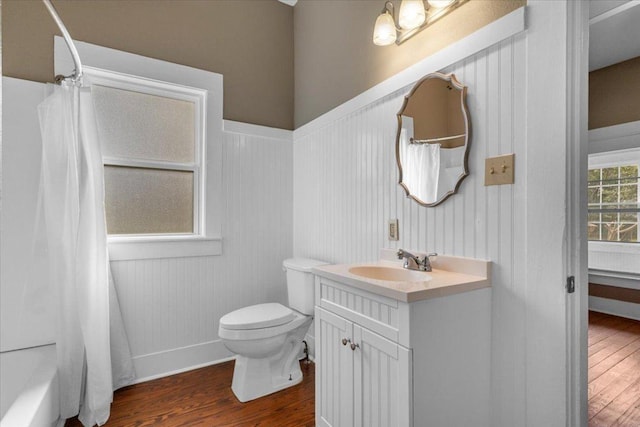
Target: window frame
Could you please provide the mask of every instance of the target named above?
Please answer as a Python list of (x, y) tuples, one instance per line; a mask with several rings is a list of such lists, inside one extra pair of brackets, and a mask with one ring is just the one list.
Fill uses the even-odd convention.
[(173, 171), (188, 171), (193, 173), (193, 229), (191, 233), (168, 233), (108, 234), (109, 241), (145, 240), (164, 240), (168, 238), (200, 238), (206, 235), (205, 212), (204, 212), (206, 193), (206, 169), (203, 164), (206, 157), (206, 128), (207, 90), (172, 83), (154, 80), (142, 77), (93, 68), (86, 68), (84, 76), (84, 84), (90, 86), (95, 85), (185, 101), (193, 103), (195, 108), (194, 127), (194, 162), (177, 162), (103, 156), (103, 166), (116, 166)]
[[(620, 181), (624, 179), (634, 179), (632, 178), (620, 178), (620, 168), (630, 166), (635, 166), (637, 171), (636, 173), (640, 173), (640, 153), (637, 159), (630, 160), (626, 158), (618, 161), (608, 161), (601, 163), (589, 164), (588, 171), (609, 169), (614, 168), (618, 168), (618, 178), (610, 181), (618, 181), (615, 183), (603, 183), (602, 171), (597, 185), (591, 185), (592, 181), (587, 181), (587, 187), (590, 189), (595, 187), (600, 189), (600, 199), (599, 208), (590, 208), (588, 205), (588, 214), (597, 213), (601, 216), (597, 224), (603, 224), (607, 222), (602, 220), (602, 215), (611, 213), (618, 215), (619, 219), (621, 214), (627, 213), (635, 213), (636, 217), (636, 231), (637, 241), (633, 242), (616, 240), (602, 240), (602, 229), (600, 226), (600, 239), (587, 239), (592, 242), (604, 242), (617, 243), (636, 244), (640, 243), (640, 213), (637, 209), (633, 212), (631, 212), (625, 208), (621, 207), (620, 197), (621, 191), (623, 186), (633, 186), (634, 184), (621, 183)], [(606, 188), (616, 188), (616, 192), (618, 196), (618, 202), (614, 204), (602, 202), (603, 193)], [(640, 180), (636, 175), (636, 206), (640, 204)], [(619, 157), (613, 153), (608, 155), (617, 158)], [(616, 221), (620, 224), (629, 223), (627, 222)], [(608, 206), (616, 204), (617, 208)], [(621, 232), (617, 230), (618, 238)]]
[[(206, 91), (206, 121), (204, 125), (206, 132), (206, 148), (203, 164), (206, 172), (202, 178), (205, 182), (203, 206), (200, 207), (203, 228), (198, 235), (169, 235), (149, 237), (108, 237), (110, 260), (115, 261), (154, 259), (162, 259), (178, 257), (217, 256), (223, 254), (222, 224), (224, 205), (222, 180), (223, 134), (223, 78), (221, 74), (79, 41), (74, 41), (82, 59), (85, 72), (91, 69), (109, 70), (118, 73), (136, 76), (154, 81), (166, 82)], [(63, 37), (54, 36), (54, 73), (66, 75), (72, 72), (74, 65)]]
[[(603, 275), (618, 274), (626, 274), (636, 277), (640, 273), (640, 269), (636, 268), (629, 268), (636, 264), (635, 260), (640, 256), (640, 242), (622, 242), (610, 241), (588, 240), (589, 264), (589, 268), (590, 274), (599, 274)], [(589, 154), (588, 163), (588, 170), (604, 168), (630, 164), (638, 165), (640, 172), (640, 148), (627, 148), (619, 150), (593, 153)], [(638, 182), (638, 195), (640, 200), (640, 182)]]

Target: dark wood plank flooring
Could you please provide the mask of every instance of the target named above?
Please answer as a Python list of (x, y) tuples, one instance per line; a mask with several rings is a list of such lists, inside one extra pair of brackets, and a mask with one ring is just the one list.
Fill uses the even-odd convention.
[[(153, 426), (172, 427), (187, 426), (228, 427), (234, 426), (287, 427), (314, 427), (315, 408), (314, 403), (315, 389), (315, 364), (300, 363), (304, 377), (302, 383), (271, 395), (245, 403), (240, 403), (230, 389), (234, 363), (231, 361), (127, 387), (115, 392), (109, 421), (104, 425), (112, 427)], [(81, 423), (76, 418), (67, 420), (65, 427), (82, 427)]]
[[(288, 427), (314, 427), (315, 364), (302, 364), (304, 379), (301, 384), (263, 398), (242, 404), (236, 399), (230, 388), (234, 362), (228, 362), (123, 388), (115, 393), (108, 427), (156, 426), (169, 427), (192, 426), (229, 427), (233, 426)], [(640, 427), (640, 322), (596, 312), (589, 312), (588, 364), (589, 368), (588, 390), (589, 408), (589, 427), (611, 426), (624, 427)], [(82, 427), (77, 419), (67, 420), (66, 427)]]
[(589, 312), (588, 349), (588, 387), (589, 427), (614, 426), (636, 427), (640, 426), (640, 322), (628, 319), (595, 312)]

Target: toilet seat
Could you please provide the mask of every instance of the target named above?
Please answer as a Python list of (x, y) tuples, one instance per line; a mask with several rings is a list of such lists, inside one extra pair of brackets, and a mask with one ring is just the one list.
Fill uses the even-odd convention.
[(295, 329), (310, 319), (311, 319), (311, 316), (307, 316), (292, 310), (292, 319), (285, 323), (275, 326), (252, 329), (232, 329), (225, 327), (221, 322), (218, 329), (218, 334), (221, 339), (232, 341), (237, 341), (256, 340), (269, 338), (284, 334)]
[(278, 303), (267, 303), (263, 304), (259, 304), (246, 307), (233, 311), (220, 318), (220, 326), (226, 329), (233, 330), (241, 330), (262, 329), (282, 325), (288, 323), (293, 320), (295, 316), (293, 310)]

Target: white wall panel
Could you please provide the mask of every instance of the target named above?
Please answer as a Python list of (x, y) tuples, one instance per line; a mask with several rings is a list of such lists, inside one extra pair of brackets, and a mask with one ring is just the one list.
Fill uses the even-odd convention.
[[(455, 74), (468, 88), (468, 102), (472, 125), (471, 151), (469, 158), (470, 173), (458, 193), (436, 208), (425, 208), (407, 198), (399, 185), (395, 154), (396, 114), (411, 86), (406, 87), (294, 141), (294, 255), (328, 260), (333, 263), (350, 263), (377, 260), (379, 248), (405, 249), (493, 260), (493, 318), (492, 322), (494, 425), (519, 425), (524, 408), (524, 304), (525, 280), (517, 280), (524, 275), (525, 248), (518, 243), (523, 240), (524, 212), (526, 197), (526, 174), (524, 169), (526, 153), (525, 126), (526, 110), (525, 35), (518, 35), (444, 70)], [(516, 152), (515, 185), (484, 187), (484, 158)], [(399, 218), (400, 241), (387, 241), (387, 220)]]
[[(196, 364), (207, 363), (228, 355), (218, 341), (218, 323), (221, 316), (230, 311), (247, 305), (270, 301), (286, 303), (285, 275), (282, 269), (282, 261), (292, 255), (292, 193), (291, 172), (292, 152), (291, 141), (224, 132), (223, 137), (223, 183), (224, 191), (223, 254), (219, 256), (111, 261), (113, 273), (132, 350), (139, 376), (151, 377), (190, 367), (189, 363)], [(216, 350), (203, 351), (204, 360), (187, 361), (199, 347), (212, 345)], [(171, 361), (158, 362), (163, 353)], [(176, 356), (177, 349), (183, 352)]]
[[(292, 150), (291, 133), (255, 127), (237, 126), (230, 132), (224, 132), (219, 142), (222, 146), (223, 214), (223, 251), (221, 256), (204, 256), (119, 260), (111, 263), (126, 328), (139, 378), (150, 378), (219, 360), (229, 355), (218, 340), (218, 320), (224, 314), (239, 307), (262, 302), (286, 302), (285, 274), (282, 270), (282, 260), (292, 255)], [(3, 177), (6, 203), (2, 211), (2, 311), (2, 351), (48, 343), (54, 340), (53, 322), (54, 310), (45, 280), (38, 280), (31, 272), (41, 272), (33, 258), (41, 252), (32, 254), (35, 203), (37, 196), (40, 147), (36, 107), (45, 95), (45, 85), (4, 77), (5, 100), (12, 105), (13, 115), (5, 114), (5, 134)], [(236, 133), (244, 130), (250, 131), (252, 135)]]
[[(223, 132), (221, 140), (223, 195), (223, 255), (112, 261), (111, 265), (138, 376), (146, 379), (218, 360), (229, 355), (218, 340), (218, 319), (227, 312), (246, 305), (272, 301), (286, 303), (286, 289), (282, 261), (292, 255), (292, 149), (290, 132), (277, 132), (259, 127), (235, 126), (232, 132)], [(37, 280), (30, 272), (39, 271), (31, 253), (35, 240), (32, 231), (39, 176), (40, 142), (35, 108), (45, 95), (44, 84), (3, 77), (7, 99), (13, 106), (14, 120), (6, 123), (6, 150), (4, 174), (6, 200), (12, 202), (2, 210), (2, 351), (52, 342), (54, 310), (45, 280)], [(253, 135), (238, 133), (245, 129)]]

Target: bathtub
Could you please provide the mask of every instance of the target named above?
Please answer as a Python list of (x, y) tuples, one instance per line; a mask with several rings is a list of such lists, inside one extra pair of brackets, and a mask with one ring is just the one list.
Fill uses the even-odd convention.
[(56, 366), (56, 352), (55, 345), (47, 345), (39, 347), (2, 353), (0, 355), (0, 427), (50, 427), (64, 424), (59, 418), (58, 388)]

